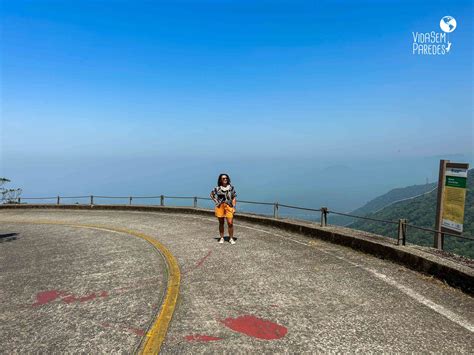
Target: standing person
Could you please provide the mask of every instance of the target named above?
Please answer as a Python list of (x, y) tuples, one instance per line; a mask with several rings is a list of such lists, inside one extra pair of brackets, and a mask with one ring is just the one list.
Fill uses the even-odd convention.
[(233, 237), (233, 217), (235, 212), (236, 202), (236, 193), (234, 188), (231, 184), (230, 178), (228, 174), (220, 174), (217, 181), (217, 186), (211, 192), (210, 197), (215, 203), (215, 215), (219, 221), (219, 232), (220, 236), (219, 243), (224, 243), (224, 219), (228, 220), (227, 221), (229, 236), (229, 240), (231, 244), (235, 244), (235, 241)]

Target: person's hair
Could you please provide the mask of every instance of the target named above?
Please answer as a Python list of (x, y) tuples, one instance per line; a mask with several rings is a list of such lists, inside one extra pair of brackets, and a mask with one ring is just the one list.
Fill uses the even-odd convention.
[(218, 178), (217, 182), (217, 186), (221, 186), (221, 180), (223, 176), (226, 176), (228, 178), (228, 182), (229, 186), (231, 184), (231, 180), (229, 175), (225, 173), (221, 173)]

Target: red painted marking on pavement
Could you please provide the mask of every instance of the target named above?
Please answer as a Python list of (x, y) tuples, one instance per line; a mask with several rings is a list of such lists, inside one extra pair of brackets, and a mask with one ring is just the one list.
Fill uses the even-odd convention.
[(75, 302), (85, 302), (93, 300), (97, 298), (98, 297), (107, 297), (108, 295), (107, 291), (102, 291), (98, 296), (96, 293), (92, 293), (88, 295), (82, 296), (77, 296), (73, 294), (69, 294), (62, 292), (57, 296), (62, 296), (61, 298), (63, 302), (69, 304)]
[(247, 335), (256, 338), (269, 340), (278, 339), (284, 337), (288, 331), (287, 328), (276, 323), (267, 320), (261, 319), (251, 315), (246, 315), (236, 318), (228, 318), (222, 321), (224, 325), (233, 330)]
[(62, 291), (55, 290), (51, 290), (49, 291), (45, 291), (37, 293), (36, 298), (36, 302), (31, 305), (33, 306), (40, 306), (55, 300), (60, 296), (64, 294)]
[(123, 287), (115, 289), (115, 291), (121, 293), (126, 291), (133, 290), (136, 288), (132, 286), (125, 286), (127, 287)]
[(92, 294), (85, 296), (81, 297), (78, 299), (80, 302), (84, 302), (92, 300), (96, 298), (97, 297), (95, 293), (92, 293)]
[(183, 275), (195, 270), (196, 269), (202, 266), (206, 259), (212, 254), (212, 250), (210, 250), (203, 258), (199, 259), (195, 266), (190, 269), (185, 271), (181, 273)]
[(207, 258), (211, 255), (212, 251), (211, 249), (204, 257), (197, 262), (195, 268), (197, 268), (201, 266), (202, 266), (202, 265)]
[(146, 333), (145, 330), (137, 328), (128, 328), (126, 329), (133, 333), (140, 336), (145, 336)]
[(62, 301), (66, 303), (70, 303), (74, 302), (78, 300), (75, 295), (69, 295), (64, 297), (63, 296)]
[(188, 341), (196, 341), (205, 342), (222, 340), (222, 338), (205, 335), (201, 335), (195, 334), (197, 335), (191, 335), (185, 336), (185, 339)]
[(39, 292), (36, 296), (36, 302), (31, 305), (34, 306), (40, 306), (53, 301), (60, 297), (61, 297), (62, 301), (66, 303), (71, 303), (79, 301), (80, 302), (84, 302), (92, 300), (98, 297), (104, 298), (109, 296), (108, 291), (102, 291), (98, 296), (95, 292), (88, 295), (80, 297), (76, 296), (76, 295), (56, 290), (51, 290), (47, 291)]

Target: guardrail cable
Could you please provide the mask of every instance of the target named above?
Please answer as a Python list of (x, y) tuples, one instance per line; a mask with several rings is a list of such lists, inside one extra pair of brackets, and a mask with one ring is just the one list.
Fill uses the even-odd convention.
[(160, 196), (129, 196), (126, 198), (141, 199), (158, 199), (162, 197)]
[[(195, 202), (199, 200), (208, 201), (212, 201), (212, 199), (208, 197), (175, 196), (168, 196), (164, 195), (154, 196), (113, 196), (90, 195), (86, 196), (71, 196), (39, 197), (21, 197), (21, 200), (58, 200), (59, 205), (59, 199), (70, 199), (91, 198), (91, 204), (93, 198), (110, 199), (135, 199), (161, 199), (162, 203), (164, 199), (193, 199)], [(335, 211), (324, 208), (316, 209), (296, 206), (283, 204), (267, 202), (250, 201), (244, 200), (239, 200), (238, 203), (272, 206), (274, 206), (275, 210), (274, 216), (278, 219), (278, 208), (283, 207), (292, 209), (316, 212), (322, 212), (325, 214), (334, 214), (359, 219), (366, 220), (388, 224), (398, 225), (400, 221), (394, 221), (354, 215)], [(407, 227), (434, 233), (438, 233), (440, 232), (430, 228), (417, 226), (410, 224), (406, 224)], [(467, 240), (474, 241), (474, 237), (464, 235), (460, 235), (442, 232), (445, 235), (451, 236)], [(195, 203), (193, 207), (197, 207)]]
[(99, 196), (93, 195), (94, 198), (98, 198), (111, 199), (127, 199), (131, 196)]
[(278, 204), (280, 208), (281, 207), (284, 207), (293, 209), (304, 210), (309, 211), (320, 212), (323, 210), (321, 209), (317, 209), (302, 207), (295, 206), (282, 204)]
[(53, 197), (33, 197), (29, 198), (21, 197), (22, 200), (38, 200), (53, 199), (57, 199), (57, 196)]
[[(406, 224), (407, 226), (412, 228), (429, 232), (436, 233), (440, 233), (437, 230), (429, 228), (417, 226), (409, 224)], [(442, 234), (457, 237), (463, 239), (470, 240), (474, 241), (474, 238), (469, 236), (453, 234), (446, 232), (441, 231)]]
[(248, 201), (242, 200), (238, 200), (239, 203), (255, 204), (264, 205), (270, 205), (272, 206), (276, 204), (274, 203), (262, 202)]
[(172, 199), (194, 199), (194, 197), (184, 196), (186, 197), (178, 196), (168, 196), (164, 195), (163, 197), (165, 198)]
[(394, 221), (378, 219), (367, 217), (352, 215), (344, 213), (328, 210), (328, 213), (330, 213), (345, 216), (362, 219), (385, 223), (390, 224), (394, 224), (398, 225), (398, 221)]
[[(90, 198), (90, 196), (68, 196), (62, 197), (64, 196), (58, 196), (62, 199), (73, 199), (86, 198)], [(57, 198), (56, 196), (55, 198)]]

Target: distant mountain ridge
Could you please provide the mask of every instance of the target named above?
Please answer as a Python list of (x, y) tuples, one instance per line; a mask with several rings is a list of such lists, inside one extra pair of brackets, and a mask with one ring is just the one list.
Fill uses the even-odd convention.
[[(437, 188), (420, 196), (397, 203), (393, 203), (377, 212), (372, 212), (364, 216), (377, 219), (396, 221), (402, 218), (408, 219), (408, 223), (412, 225), (434, 229), (437, 200)], [(463, 232), (464, 236), (474, 237), (474, 168), (468, 171), (467, 185), (466, 187), (467, 191), (465, 203), (465, 208)], [(395, 237), (397, 234), (397, 226), (364, 220), (357, 220), (350, 224), (350, 228), (358, 229), (387, 236)], [(445, 236), (445, 250), (467, 257), (474, 258), (474, 241), (458, 238), (451, 236)], [(433, 247), (434, 233), (423, 231), (408, 227), (407, 236), (407, 242), (427, 246)]]
[[(357, 216), (365, 216), (371, 213), (376, 213), (385, 208), (396, 203), (409, 199), (412, 199), (435, 190), (437, 185), (436, 183), (429, 183), (431, 184), (417, 185), (413, 185), (406, 187), (393, 189), (386, 193), (371, 200), (361, 207), (349, 213), (349, 214)], [(335, 216), (331, 216), (331, 224), (334, 224), (344, 226), (349, 226), (358, 220), (354, 218), (334, 215)]]

